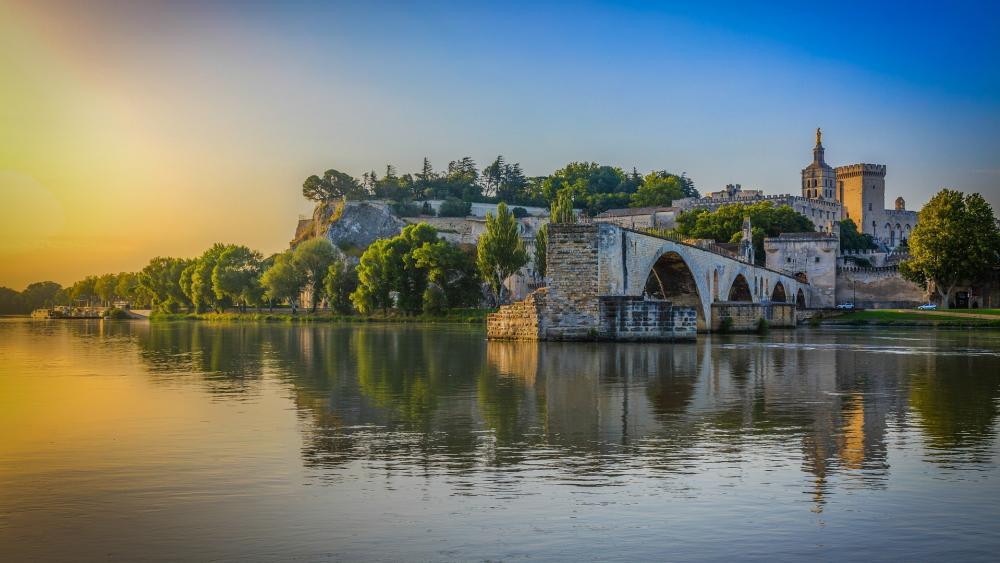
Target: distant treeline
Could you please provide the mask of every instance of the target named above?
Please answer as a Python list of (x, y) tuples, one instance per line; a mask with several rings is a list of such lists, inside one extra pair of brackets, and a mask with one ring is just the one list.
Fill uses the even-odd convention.
[(693, 181), (684, 174), (678, 175), (660, 169), (642, 175), (634, 167), (630, 173), (616, 167), (589, 162), (572, 162), (547, 176), (525, 177), (519, 163), (507, 163), (502, 155), (492, 162), (480, 171), (472, 158), (466, 157), (450, 162), (445, 171), (435, 171), (426, 157), (419, 172), (399, 174), (393, 165), (387, 165), (381, 176), (374, 169), (357, 178), (334, 169), (307, 178), (303, 185), (303, 196), (314, 201), (328, 201), (345, 197), (349, 199), (375, 198), (403, 202), (421, 199), (440, 199), (470, 202), (501, 202), (522, 206), (549, 206), (561, 192), (569, 194), (575, 208), (581, 209), (591, 216), (611, 208), (669, 205), (675, 199), (699, 195)]

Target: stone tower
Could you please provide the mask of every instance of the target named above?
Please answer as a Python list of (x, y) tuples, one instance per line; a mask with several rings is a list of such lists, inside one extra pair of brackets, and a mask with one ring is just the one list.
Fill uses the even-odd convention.
[(885, 165), (875, 164), (859, 163), (836, 168), (837, 188), (836, 198), (844, 205), (845, 218), (850, 218), (857, 226), (859, 232), (878, 236), (878, 226), (882, 223), (885, 207), (885, 179), (886, 169)]
[(825, 162), (825, 150), (822, 144), (822, 134), (821, 129), (817, 128), (816, 133), (816, 144), (813, 150), (814, 159), (812, 163), (802, 170), (802, 196), (807, 198), (831, 200), (835, 199), (836, 173), (834, 169)]

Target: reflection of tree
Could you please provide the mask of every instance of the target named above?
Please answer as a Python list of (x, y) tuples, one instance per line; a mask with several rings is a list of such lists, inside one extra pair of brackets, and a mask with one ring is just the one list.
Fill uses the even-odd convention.
[(936, 357), (923, 369), (918, 371), (911, 379), (910, 404), (920, 416), (923, 429), (930, 444), (935, 448), (953, 450), (986, 446), (995, 436), (994, 426), (997, 416), (997, 399), (1000, 388), (1000, 373), (994, 360), (988, 361), (974, 356), (966, 357), (949, 355)]

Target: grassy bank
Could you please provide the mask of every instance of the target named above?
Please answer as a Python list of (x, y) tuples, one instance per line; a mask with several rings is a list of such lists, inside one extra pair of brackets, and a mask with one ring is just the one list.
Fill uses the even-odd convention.
[(186, 320), (217, 322), (270, 322), (303, 323), (351, 322), (359, 323), (376, 322), (403, 323), (467, 323), (471, 324), (484, 323), (487, 315), (495, 310), (492, 309), (458, 309), (443, 315), (416, 315), (412, 316), (391, 313), (387, 315), (378, 314), (372, 315), (343, 315), (325, 311), (318, 311), (314, 314), (304, 310), (294, 314), (286, 310), (267, 311), (210, 313), (153, 313), (149, 319), (154, 322)]
[(1000, 310), (994, 309), (984, 309), (982, 310), (949, 310), (929, 311), (907, 310), (869, 310), (848, 312), (838, 316), (821, 320), (821, 325), (880, 326), (908, 326), (970, 328), (1000, 328)]

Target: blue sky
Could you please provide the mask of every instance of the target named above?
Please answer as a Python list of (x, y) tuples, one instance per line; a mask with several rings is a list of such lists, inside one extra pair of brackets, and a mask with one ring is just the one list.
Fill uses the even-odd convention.
[[(0, 0), (0, 71), (12, 88), (0, 89), (0, 190), (22, 220), (0, 225), (0, 262), (19, 265), (16, 272), (0, 271), (0, 285), (48, 277), (65, 283), (87, 273), (138, 269), (153, 255), (191, 256), (215, 242), (240, 242), (270, 253), (286, 247), (298, 214), (311, 211), (300, 193), (303, 178), (332, 167), (358, 176), (391, 162), (402, 172), (417, 170), (426, 155), (438, 170), (466, 154), (483, 166), (501, 153), (531, 175), (547, 174), (573, 160), (687, 173), (704, 193), (733, 182), (772, 193), (798, 192), (800, 169), (810, 162), (815, 128), (822, 127), (830, 164), (869, 162), (887, 164), (887, 202), (901, 194), (915, 210), (942, 187), (981, 192), (1000, 209), (1000, 3), (954, 2), (948, 4), (817, 2), (652, 3), (552, 2), (269, 2)], [(116, 216), (115, 222), (91, 220), (94, 215)]]

